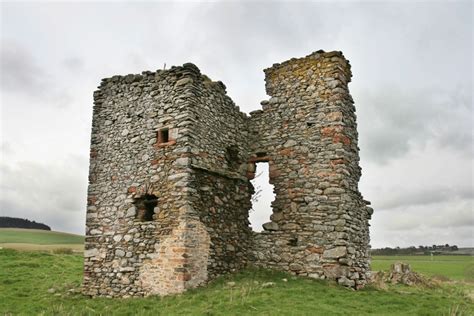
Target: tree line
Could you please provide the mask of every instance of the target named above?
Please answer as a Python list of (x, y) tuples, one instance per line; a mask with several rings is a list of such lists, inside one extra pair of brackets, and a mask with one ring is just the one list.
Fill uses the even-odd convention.
[(404, 248), (397, 247), (393, 248), (388, 247), (377, 249), (372, 249), (371, 252), (372, 255), (392, 255), (415, 254), (428, 254), (435, 253), (433, 254), (439, 253), (457, 251), (459, 246), (453, 245), (445, 244), (443, 245), (437, 245), (425, 246), (421, 245), (417, 247), (413, 246), (408, 247)]
[(0, 228), (14, 228), (35, 229), (46, 230), (50, 230), (52, 229), (48, 226), (42, 223), (38, 223), (34, 221), (29, 221), (31, 220), (21, 218), (5, 217), (0, 217)]

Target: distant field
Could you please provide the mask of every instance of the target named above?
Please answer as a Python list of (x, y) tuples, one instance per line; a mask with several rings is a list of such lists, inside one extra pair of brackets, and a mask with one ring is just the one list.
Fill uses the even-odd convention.
[(421, 273), (428, 276), (444, 276), (454, 280), (474, 281), (474, 256), (435, 256), (431, 258), (430, 256), (372, 256), (372, 271), (389, 270), (391, 264), (398, 261), (410, 264), (413, 271)]
[(21, 250), (50, 250), (60, 248), (70, 248), (76, 250), (83, 250), (84, 237), (79, 235), (71, 234), (67, 233), (50, 231), (31, 229), (0, 228), (0, 247), (7, 248), (11, 248)]

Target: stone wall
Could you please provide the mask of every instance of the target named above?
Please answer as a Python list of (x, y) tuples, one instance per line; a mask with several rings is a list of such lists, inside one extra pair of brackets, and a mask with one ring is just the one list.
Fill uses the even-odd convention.
[(188, 198), (195, 214), (207, 229), (211, 239), (208, 267), (209, 279), (239, 269), (247, 265), (249, 261), (252, 234), (248, 220), (248, 212), (251, 207), (250, 200), (252, 188), (246, 177), (246, 172), (248, 157), (248, 141), (247, 118), (226, 94), (224, 83), (214, 82), (205, 76), (200, 76), (188, 81), (189, 95), (188, 99), (190, 116), (193, 120), (189, 128), (192, 131), (189, 136), (190, 150), (188, 162), (189, 174), (191, 181), (187, 190), (191, 193)]
[[(117, 76), (104, 80), (94, 95), (94, 107), (88, 201), (84, 279), (84, 292), (89, 295), (118, 296), (134, 296), (178, 293), (206, 282), (211, 277), (243, 267), (247, 264), (251, 234), (247, 219), (251, 192), (251, 187), (245, 177), (247, 155), (246, 118), (226, 95), (224, 86), (202, 75), (197, 67), (190, 63), (165, 71), (145, 72), (141, 75)], [(157, 200), (150, 215), (146, 217), (146, 196)]]
[[(358, 288), (364, 285), (368, 266), (368, 221), (371, 211), (359, 193), (357, 186), (360, 175), (354, 107), (346, 85), (351, 77), (349, 64), (339, 52), (316, 52), (304, 58), (292, 60), (265, 70), (267, 94), (271, 95), (270, 100), (262, 102), (263, 108), (246, 116), (226, 94), (224, 84), (210, 80), (192, 63), (166, 70), (104, 79), (95, 93), (90, 163), (84, 273), (84, 293), (93, 296), (118, 297), (173, 294), (201, 285), (219, 275), (240, 269), (251, 263), (311, 277), (336, 279), (342, 284)], [(276, 199), (273, 204), (272, 222), (265, 224), (266, 231), (257, 235), (250, 230), (248, 215), (253, 188), (249, 181), (254, 176), (255, 163), (261, 161), (270, 162), (270, 180), (275, 186)]]
[(358, 190), (360, 174), (355, 115), (355, 109), (347, 87), (351, 77), (350, 66), (340, 52), (325, 53), (320, 51), (303, 58), (293, 59), (265, 70), (267, 94), (272, 98), (262, 102), (263, 109), (251, 113), (250, 123), (252, 151), (256, 161), (269, 161), (270, 181), (274, 186), (276, 197), (272, 204), (273, 210), (270, 223), (264, 225), (265, 231), (257, 235), (255, 252), (258, 265), (285, 270), (296, 274), (319, 278), (337, 279), (339, 283), (354, 287), (363, 286), (366, 282), (366, 272), (369, 268), (368, 255), (368, 223), (370, 211)]
[[(187, 210), (187, 173), (183, 158), (189, 150), (189, 131), (185, 128), (187, 120), (185, 116), (188, 106), (183, 80), (193, 74), (194, 67), (176, 67), (167, 71), (145, 72), (141, 75), (116, 76), (103, 80), (98, 90), (94, 94), (94, 106), (88, 198), (84, 283), (85, 294), (115, 296), (141, 295), (152, 293), (163, 294), (177, 292), (184, 286), (184, 263), (175, 260), (170, 268), (174, 279), (174, 286), (160, 292), (142, 284), (152, 270), (146, 267), (160, 254), (162, 243), (174, 238), (181, 238), (185, 231), (179, 229)], [(136, 218), (138, 211), (135, 203), (137, 198), (151, 193), (158, 198), (152, 221), (142, 221)], [(158, 145), (158, 131), (168, 128), (168, 141)], [(171, 278), (169, 272), (165, 278)]]

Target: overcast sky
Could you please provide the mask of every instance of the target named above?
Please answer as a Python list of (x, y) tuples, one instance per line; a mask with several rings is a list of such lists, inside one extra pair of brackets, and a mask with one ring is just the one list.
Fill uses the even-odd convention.
[[(239, 2), (121, 3), (103, 2), (49, 3), (1, 2), (1, 65), (1, 108), (0, 215), (29, 218), (49, 225), (55, 230), (84, 234), (88, 160), (92, 107), (92, 94), (102, 78), (118, 74), (134, 73), (193, 62), (212, 79), (224, 81), (231, 98), (246, 112), (258, 109), (260, 101), (266, 99), (263, 69), (293, 57), (301, 57), (319, 49), (342, 51), (352, 64), (353, 81), (349, 86), (357, 108), (362, 176), (359, 189), (375, 210), (371, 224), (372, 247), (423, 245), (446, 243), (474, 247), (473, 174), (473, 6), (470, 1), (416, 2), (345, 2)], [(262, 206), (256, 206), (251, 218), (254, 223), (266, 222), (269, 216)], [(272, 193), (265, 193), (261, 201), (268, 204)]]

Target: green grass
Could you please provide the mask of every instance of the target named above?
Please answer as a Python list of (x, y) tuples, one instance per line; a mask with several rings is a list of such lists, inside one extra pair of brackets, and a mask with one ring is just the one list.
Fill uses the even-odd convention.
[[(377, 290), (369, 287), (359, 291), (353, 291), (331, 283), (301, 278), (296, 278), (284, 273), (253, 269), (220, 278), (206, 287), (190, 291), (182, 295), (161, 298), (157, 297), (125, 299), (88, 298), (68, 290), (79, 290), (82, 277), (82, 255), (60, 255), (37, 252), (19, 252), (4, 248), (0, 253), (0, 314), (27, 315), (363, 315), (367, 314), (384, 315), (449, 315), (450, 310), (457, 308), (466, 315), (474, 314), (473, 304), (463, 293), (467, 290), (474, 290), (471, 285), (448, 285), (432, 289), (425, 289), (414, 287), (394, 286), (385, 291)], [(275, 282), (273, 287), (261, 287), (264, 282)], [(228, 287), (229, 280), (235, 282), (235, 286)], [(50, 288), (55, 288), (55, 293), (47, 293)]]
[(389, 270), (391, 264), (398, 261), (410, 264), (413, 271), (421, 273), (428, 276), (444, 276), (453, 280), (463, 280), (474, 281), (474, 257), (470, 256), (435, 256), (432, 258), (429, 256), (372, 256), (372, 271)]
[(0, 229), (0, 244), (4, 243), (7, 244), (15, 243), (34, 244), (42, 245), (61, 244), (84, 244), (84, 236), (76, 235), (67, 233), (50, 231), (31, 229), (2, 228)]

